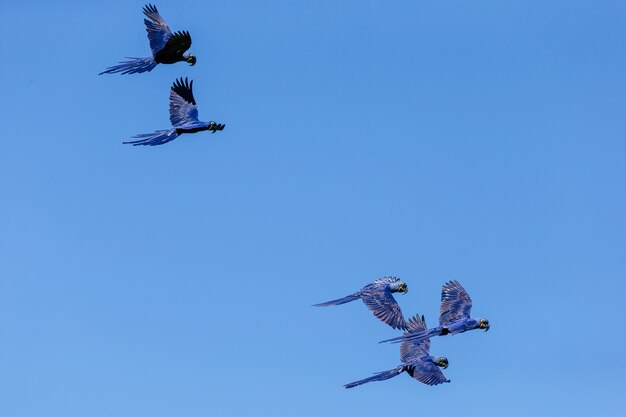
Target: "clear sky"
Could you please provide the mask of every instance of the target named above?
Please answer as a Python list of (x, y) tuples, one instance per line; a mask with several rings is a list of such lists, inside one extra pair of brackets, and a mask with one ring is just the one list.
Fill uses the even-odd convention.
[[(1, 1), (0, 67), (2, 138), (0, 170), (0, 415), (8, 417), (335, 416), (624, 416), (626, 249), (626, 3), (622, 1), (479, 0), (157, 1), (157, 7), (174, 30), (190, 30), (199, 64), (160, 66), (147, 75), (96, 75), (125, 57), (150, 55), (139, 1)], [(322, 310), (309, 305), (349, 294), (375, 278), (394, 274), (408, 283), (410, 292), (397, 298), (406, 315), (425, 314), (429, 325), (436, 324), (441, 284), (457, 278), (474, 298), (474, 315), (490, 318), (491, 330), (433, 339), (432, 354), (449, 357), (448, 385), (428, 388), (405, 375), (346, 391), (341, 385), (399, 364), (398, 346), (376, 343), (399, 333), (375, 320), (360, 302)], [(188, 135), (161, 147), (131, 147), (120, 143), (134, 134), (168, 128), (168, 88), (178, 76), (192, 77), (201, 118), (227, 124), (223, 132)]]

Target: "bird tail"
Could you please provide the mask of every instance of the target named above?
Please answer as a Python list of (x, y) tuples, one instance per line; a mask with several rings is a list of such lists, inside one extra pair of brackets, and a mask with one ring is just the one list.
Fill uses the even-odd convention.
[(312, 305), (314, 306), (323, 307), (330, 306), (339, 305), (343, 304), (359, 299), (360, 297), (358, 293), (355, 293), (339, 299), (329, 301), (322, 303)]
[(401, 336), (381, 341), (380, 343), (390, 342), (393, 343), (398, 343), (406, 341), (410, 341), (417, 342), (428, 339), (434, 336), (438, 336), (442, 334), (443, 327), (436, 327), (424, 331), (414, 332), (407, 332)]
[(370, 377), (360, 380), (349, 383), (344, 385), (345, 388), (353, 388), (360, 385), (371, 382), (376, 381), (382, 381), (387, 380), (394, 377), (398, 375), (404, 371), (404, 366), (398, 366), (398, 367), (390, 370), (379, 372)]
[(104, 71), (98, 75), (107, 74), (119, 73), (124, 74), (132, 74), (139, 73), (148, 72), (155, 68), (157, 64), (151, 56), (147, 58), (128, 58), (128, 61), (123, 61), (116, 65), (109, 67)]
[(138, 140), (128, 141), (122, 143), (126, 144), (131, 144), (134, 146), (144, 145), (149, 146), (154, 146), (164, 144), (173, 140), (177, 138), (178, 134), (176, 133), (176, 129), (172, 129), (168, 130), (160, 130), (150, 133), (134, 135), (133, 138), (138, 138)]

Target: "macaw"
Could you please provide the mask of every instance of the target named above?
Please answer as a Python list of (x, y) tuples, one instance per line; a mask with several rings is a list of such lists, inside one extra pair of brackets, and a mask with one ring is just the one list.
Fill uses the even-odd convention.
[[(451, 382), (444, 375), (439, 367), (446, 369), (448, 366), (448, 360), (444, 357), (437, 357), (429, 355), (430, 345), (430, 339), (422, 339), (420, 340), (407, 340), (403, 342), (400, 349), (401, 357), (401, 364), (393, 369), (377, 373), (370, 377), (344, 385), (345, 388), (352, 388), (369, 382), (386, 380), (394, 377), (406, 371), (411, 377), (423, 383), (431, 386)], [(425, 332), (428, 330), (423, 316), (417, 315), (407, 321), (407, 330), (404, 335), (409, 336), (413, 334)]]
[(442, 290), (440, 311), (439, 326), (428, 330), (385, 340), (380, 343), (389, 342), (397, 343), (403, 341), (410, 340), (417, 341), (435, 336), (440, 336), (450, 334), (452, 335), (475, 329), (485, 329), (487, 332), (490, 328), (489, 320), (482, 318), (474, 319), (470, 317), (472, 302), (470, 296), (457, 280), (444, 283)]
[(403, 315), (399, 306), (392, 294), (396, 292), (404, 293), (408, 292), (408, 286), (396, 277), (384, 277), (364, 286), (361, 290), (342, 298), (314, 305), (315, 306), (323, 307), (344, 304), (358, 299), (362, 300), (370, 311), (379, 319), (394, 328), (405, 329), (406, 325)]
[(196, 64), (196, 56), (192, 53), (185, 52), (190, 48), (192, 42), (189, 32), (185, 31), (172, 32), (154, 5), (148, 4), (143, 7), (143, 14), (151, 20), (144, 19), (153, 57), (141, 58), (128, 58), (131, 60), (121, 62), (117, 65), (110, 67), (98, 75), (115, 73), (128, 74), (142, 73), (150, 71), (155, 68), (157, 64), (171, 64), (183, 61), (188, 62), (192, 66)]
[(193, 81), (189, 82), (181, 77), (173, 83), (170, 92), (170, 108), (169, 110), (172, 129), (166, 130), (158, 130), (152, 133), (140, 134), (133, 137), (139, 140), (123, 142), (125, 144), (154, 146), (163, 144), (172, 141), (182, 134), (189, 133), (194, 133), (207, 130), (213, 132), (224, 130), (225, 124), (218, 124), (214, 121), (204, 122), (198, 120), (198, 112), (192, 89)]

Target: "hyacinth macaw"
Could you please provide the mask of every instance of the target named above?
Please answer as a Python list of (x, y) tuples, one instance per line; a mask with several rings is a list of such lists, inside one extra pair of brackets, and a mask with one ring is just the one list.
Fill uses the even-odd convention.
[(470, 314), (472, 306), (472, 302), (469, 295), (457, 280), (450, 281), (443, 285), (441, 299), (439, 326), (431, 329), (382, 341), (381, 343), (386, 342), (393, 342), (395, 343), (408, 340), (417, 341), (436, 336), (461, 333), (469, 330), (478, 329), (485, 329), (487, 332), (490, 328), (489, 320), (483, 318), (471, 319)]
[(184, 61), (189, 63), (193, 66), (196, 62), (196, 58), (194, 54), (186, 52), (190, 47), (192, 42), (189, 32), (185, 31), (172, 32), (154, 5), (148, 4), (143, 7), (143, 13), (149, 19), (144, 19), (153, 57), (141, 58), (128, 58), (131, 60), (121, 62), (117, 65), (108, 68), (98, 75), (115, 73), (128, 74), (142, 73), (150, 71), (155, 68), (157, 64), (172, 64), (178, 62)]
[(394, 328), (405, 329), (406, 325), (403, 315), (399, 306), (392, 294), (396, 292), (407, 293), (408, 289), (407, 285), (395, 277), (384, 277), (364, 286), (361, 290), (342, 298), (314, 305), (322, 307), (338, 305), (350, 302), (359, 299), (363, 300), (368, 309), (379, 319)]
[(225, 124), (218, 124), (214, 121), (204, 122), (198, 120), (198, 112), (192, 89), (193, 81), (189, 82), (181, 77), (173, 83), (170, 92), (170, 108), (169, 110), (172, 129), (166, 130), (158, 130), (152, 133), (140, 134), (133, 137), (139, 140), (123, 142), (125, 144), (154, 146), (163, 144), (171, 141), (175, 139), (180, 135), (186, 133), (194, 133), (207, 130), (213, 132), (224, 130)]
[[(393, 369), (377, 373), (370, 377), (344, 385), (345, 388), (352, 388), (369, 382), (386, 380), (394, 377), (406, 371), (413, 378), (423, 383), (431, 386), (443, 383), (450, 382), (438, 367), (448, 368), (448, 360), (444, 357), (437, 357), (429, 355), (430, 347), (430, 339), (423, 339), (418, 341), (412, 340), (403, 342), (400, 349), (401, 357), (401, 364)], [(427, 327), (423, 317), (416, 316), (407, 321), (407, 331), (403, 334), (408, 336), (417, 333), (421, 333), (427, 331)]]

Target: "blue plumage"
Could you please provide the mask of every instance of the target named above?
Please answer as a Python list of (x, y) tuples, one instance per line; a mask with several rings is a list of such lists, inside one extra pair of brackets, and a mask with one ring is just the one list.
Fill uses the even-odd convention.
[(349, 302), (359, 299), (363, 300), (368, 309), (379, 319), (394, 328), (405, 329), (406, 324), (403, 315), (399, 306), (392, 294), (396, 292), (407, 293), (408, 289), (407, 285), (395, 277), (385, 277), (368, 284), (360, 290), (343, 298), (313, 305), (323, 307), (343, 304)]
[(186, 77), (184, 80), (180, 78), (173, 83), (170, 92), (170, 107), (169, 112), (172, 129), (166, 130), (158, 130), (152, 133), (140, 134), (133, 137), (139, 139), (137, 140), (124, 142), (125, 144), (154, 146), (163, 144), (171, 141), (175, 139), (180, 135), (186, 133), (194, 133), (207, 130), (213, 132), (224, 130), (225, 124), (218, 124), (213, 121), (207, 122), (199, 121), (197, 106), (192, 89), (193, 81), (189, 82)]
[(98, 75), (115, 73), (130, 74), (148, 72), (155, 68), (157, 64), (170, 64), (183, 61), (195, 66), (196, 60), (195, 54), (185, 52), (190, 48), (192, 42), (189, 32), (186, 31), (172, 32), (168, 25), (160, 15), (155, 5), (148, 4), (143, 7), (143, 13), (149, 19), (144, 19), (152, 53), (153, 57), (141, 58), (129, 58), (129, 60), (110, 67)]
[(483, 318), (473, 319), (470, 316), (472, 305), (472, 301), (467, 292), (458, 281), (450, 281), (443, 285), (442, 291), (440, 311), (439, 326), (431, 329), (382, 341), (396, 343), (409, 340), (417, 341), (436, 336), (461, 333), (469, 330), (478, 329), (484, 329), (488, 331), (490, 327), (489, 321)]
[[(377, 373), (370, 377), (346, 384), (344, 388), (352, 388), (370, 382), (388, 380), (406, 371), (413, 378), (427, 385), (437, 385), (443, 383), (450, 382), (438, 367), (448, 368), (448, 359), (444, 357), (435, 357), (430, 355), (430, 339), (403, 341), (400, 350), (401, 364), (395, 368)], [(407, 336), (428, 331), (423, 317), (416, 316), (409, 319), (406, 323), (407, 331), (403, 333)]]

